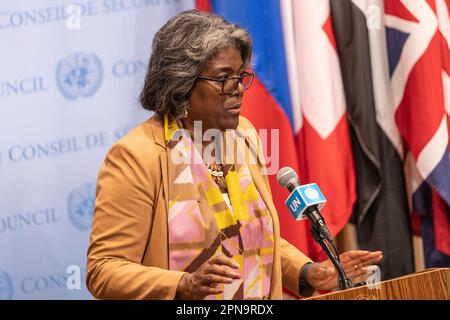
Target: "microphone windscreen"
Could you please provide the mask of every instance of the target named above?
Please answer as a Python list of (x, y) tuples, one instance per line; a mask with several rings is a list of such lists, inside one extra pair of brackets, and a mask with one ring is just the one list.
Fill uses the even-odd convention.
[(288, 184), (294, 183), (298, 181), (298, 177), (294, 170), (292, 168), (288, 167), (283, 167), (278, 171), (277, 176), (277, 180), (280, 185), (286, 188), (290, 185)]

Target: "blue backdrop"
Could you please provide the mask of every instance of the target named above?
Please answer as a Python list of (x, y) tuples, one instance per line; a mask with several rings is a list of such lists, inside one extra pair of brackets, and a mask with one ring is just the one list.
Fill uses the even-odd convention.
[(193, 0), (105, 0), (73, 1), (37, 0), (29, 1), (1, 0), (0, 5), (0, 252), (0, 299), (89, 299), (90, 295), (85, 287), (86, 256), (95, 199), (95, 184), (99, 168), (109, 147), (130, 129), (152, 115), (140, 109), (138, 98), (144, 79), (154, 33), (172, 16), (195, 5)]

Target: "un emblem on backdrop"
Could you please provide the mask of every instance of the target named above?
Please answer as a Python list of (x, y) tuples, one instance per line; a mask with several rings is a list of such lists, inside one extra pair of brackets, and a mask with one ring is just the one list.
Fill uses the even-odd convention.
[(75, 227), (81, 231), (85, 231), (90, 229), (92, 223), (95, 200), (95, 185), (91, 183), (87, 183), (73, 190), (69, 195), (67, 203), (67, 207), (69, 218), (72, 223)]
[(89, 54), (76, 52), (60, 60), (57, 66), (56, 73), (56, 80), (60, 93), (69, 100), (75, 100), (79, 98), (86, 98), (94, 95), (101, 85), (103, 78), (103, 67), (100, 58), (92, 53)]
[(5, 271), (0, 271), (0, 300), (11, 300), (13, 296), (13, 283), (11, 278), (8, 273), (4, 272)]

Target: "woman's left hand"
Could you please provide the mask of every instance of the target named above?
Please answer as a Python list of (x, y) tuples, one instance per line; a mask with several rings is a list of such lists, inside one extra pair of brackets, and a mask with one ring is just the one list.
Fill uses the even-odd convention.
[[(382, 260), (383, 256), (381, 251), (372, 252), (361, 250), (353, 250), (341, 254), (340, 257), (341, 264), (348, 278), (352, 279), (367, 273), (367, 267), (376, 263)], [(306, 275), (306, 279), (313, 288), (321, 290), (330, 290), (336, 288), (338, 285), (338, 275), (331, 261), (328, 259), (314, 266), (307, 271)]]

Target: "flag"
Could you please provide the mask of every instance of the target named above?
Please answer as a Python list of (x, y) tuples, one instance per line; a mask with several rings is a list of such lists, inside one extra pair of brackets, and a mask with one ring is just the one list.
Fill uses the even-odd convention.
[[(293, 108), (300, 111), (296, 124), (295, 131), (298, 150), (300, 171), (303, 183), (317, 182), (329, 201), (322, 212), (332, 234), (335, 235), (342, 230), (349, 220), (356, 197), (355, 176), (347, 116), (347, 110), (339, 63), (334, 36), (332, 29), (330, 13), (330, 5), (328, 0), (304, 1), (286, 0), (280, 1), (283, 15), (285, 43), (288, 48), (288, 59), (291, 95), (296, 103)], [(325, 256), (315, 255), (316, 259)]]
[[(374, 4), (369, 1), (351, 0), (331, 0), (331, 8), (333, 25), (340, 61), (347, 102), (348, 117), (351, 129), (353, 152), (355, 161), (356, 181), (358, 198), (355, 204), (352, 219), (356, 226), (358, 243), (360, 248), (373, 251), (382, 250), (384, 258), (380, 266), (382, 279), (388, 279), (404, 275), (414, 271), (411, 226), (403, 168), (403, 162), (401, 156), (377, 121), (377, 113), (384, 113), (383, 108), (388, 106), (382, 102), (376, 105), (372, 72), (369, 34), (368, 30), (369, 6)], [(372, 65), (376, 72), (385, 65), (387, 71), (387, 64)], [(383, 32), (380, 27), (377, 32)]]
[[(426, 266), (450, 265), (449, 255), (450, 251), (449, 205), (450, 173), (448, 141), (449, 103), (449, 31), (449, 0), (409, 1), (354, 0), (360, 7), (364, 7), (369, 22), (373, 22), (369, 34), (373, 84), (377, 111), (377, 121), (403, 160), (409, 206), (413, 213), (414, 229), (422, 233), (424, 239)], [(381, 22), (376, 26), (377, 21)]]
[(410, 199), (413, 211), (420, 215), (425, 248), (426, 266), (450, 264), (450, 232), (449, 223), (450, 215), (448, 207), (450, 203), (450, 156), (448, 143), (449, 133), (449, 111), (448, 96), (450, 92), (448, 82), (450, 72), (449, 63), (450, 24), (448, 0), (426, 0), (421, 1), (403, 0), (403, 1), (384, 1), (384, 14), (387, 44), (389, 75), (389, 80), (392, 90), (393, 116), (404, 146), (405, 171)]

